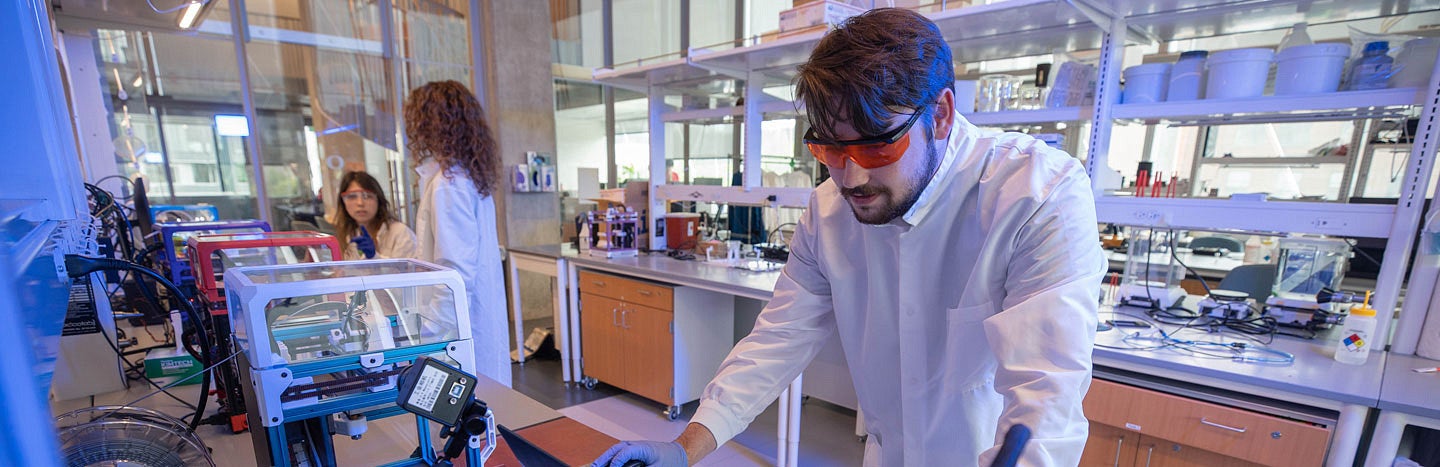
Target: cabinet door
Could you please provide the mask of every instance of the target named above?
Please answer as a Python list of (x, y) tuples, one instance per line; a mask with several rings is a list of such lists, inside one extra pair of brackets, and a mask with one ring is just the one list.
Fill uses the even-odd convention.
[(622, 385), (624, 376), (622, 366), (623, 338), (618, 322), (621, 303), (616, 300), (589, 293), (582, 293), (580, 306), (581, 320), (581, 345), (584, 375), (618, 386)]
[(627, 389), (641, 396), (669, 405), (674, 405), (672, 390), (674, 383), (674, 337), (671, 330), (674, 313), (624, 302), (621, 321), (626, 341), (624, 354)]
[(1127, 467), (1135, 464), (1135, 459), (1140, 435), (1136, 433), (1107, 425), (1091, 422), (1089, 436), (1079, 465), (1083, 467)]
[(1134, 466), (1139, 467), (1262, 467), (1262, 464), (1258, 464), (1189, 446), (1147, 436), (1140, 436)]

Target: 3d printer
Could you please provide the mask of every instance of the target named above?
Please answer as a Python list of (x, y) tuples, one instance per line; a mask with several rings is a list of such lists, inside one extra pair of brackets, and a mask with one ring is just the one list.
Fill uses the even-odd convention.
[(185, 251), (189, 237), (208, 234), (270, 232), (271, 228), (267, 222), (256, 220), (230, 220), (226, 221), (165, 223), (156, 224), (155, 229), (159, 231), (159, 238), (162, 243), (161, 251), (162, 263), (170, 280), (178, 286), (184, 287), (191, 284), (193, 279), (187, 255)]
[[(230, 268), (246, 266), (292, 264), (335, 260), (341, 253), (339, 243), (333, 236), (314, 232), (303, 231), (299, 232), (264, 232), (240, 234), (201, 235), (188, 238), (185, 251), (194, 273), (197, 300), (208, 313), (210, 322), (208, 327), (218, 355), (228, 357), (234, 350), (229, 342), (231, 335), (223, 281), (224, 272)], [(220, 409), (217, 423), (226, 423), (234, 434), (248, 430), (244, 400), (244, 392), (239, 376), (242, 369), (233, 360), (215, 371)]]
[[(421, 356), (441, 359), (463, 368), (474, 368), (468, 309), (463, 282), (456, 271), (416, 260), (397, 259), (228, 268), (224, 277), (233, 335), (257, 457), (277, 465), (292, 465), (293, 442), (330, 445), (329, 435), (357, 436), (365, 431), (367, 421), (405, 413), (396, 405), (396, 377), (408, 363)], [(429, 441), (429, 425), (418, 421), (419, 440)], [(326, 466), (325, 449), (317, 449), (315, 462)]]

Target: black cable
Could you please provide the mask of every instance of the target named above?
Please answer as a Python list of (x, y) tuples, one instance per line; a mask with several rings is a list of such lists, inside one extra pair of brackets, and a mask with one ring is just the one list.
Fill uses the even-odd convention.
[(1200, 282), (1208, 297), (1211, 293), (1211, 289), (1204, 277), (1180, 260), (1176, 251), (1174, 239), (1174, 231), (1171, 229), (1169, 244), (1172, 258), (1187, 271), (1195, 276)]
[[(204, 321), (200, 314), (177, 286), (156, 271), (126, 261), (103, 258), (91, 258), (73, 254), (65, 255), (65, 266), (70, 277), (80, 277), (93, 272), (103, 270), (129, 270), (152, 278), (167, 289), (184, 305), (179, 308), (189, 315), (193, 325), (200, 330), (195, 335), (200, 344), (201, 354), (197, 359), (206, 367), (211, 366), (211, 344), (204, 328)], [(201, 383), (200, 399), (196, 407), (196, 415), (190, 424), (190, 429), (194, 431), (203, 415), (211, 384), (211, 377), (208, 367), (203, 371)]]
[[(160, 384), (150, 378), (144, 373), (142, 367), (142, 371), (138, 372), (138, 376), (176, 401), (193, 410), (195, 409), (195, 405), (176, 396), (167, 390)], [(118, 349), (108, 337), (104, 339), (115, 352), (118, 358), (119, 358), (133, 368), (137, 365), (125, 358), (125, 354)], [(195, 428), (191, 426), (190, 431), (193, 432)], [(129, 369), (127, 372), (127, 379)]]

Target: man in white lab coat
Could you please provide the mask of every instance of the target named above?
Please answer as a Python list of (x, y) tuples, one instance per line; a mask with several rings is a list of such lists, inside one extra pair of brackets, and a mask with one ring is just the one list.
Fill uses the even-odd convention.
[(601, 456), (600, 463), (617, 466), (635, 458), (649, 465), (681, 465), (697, 461), (743, 430), (806, 367), (832, 333), (839, 333), (868, 431), (865, 465), (989, 465), (1008, 427), (1024, 424), (1034, 433), (1020, 460), (1021, 465), (1077, 465), (1089, 430), (1080, 404), (1090, 384), (1099, 282), (1106, 265), (1095, 235), (1096, 217), (1089, 179), (1077, 160), (1024, 134), (984, 134), (955, 112), (950, 49), (934, 24), (910, 10), (878, 9), (852, 19), (823, 38), (797, 76), (797, 95), (805, 102), (812, 129), (805, 143), (833, 176), (817, 188), (791, 242), (790, 259), (752, 333), (737, 344), (705, 391), (692, 422), (674, 442), (625, 442)]

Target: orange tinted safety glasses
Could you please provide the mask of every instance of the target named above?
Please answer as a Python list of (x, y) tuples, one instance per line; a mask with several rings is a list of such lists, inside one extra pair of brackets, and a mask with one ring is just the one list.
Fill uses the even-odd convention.
[(805, 135), (803, 141), (807, 147), (818, 160), (828, 166), (836, 168), (843, 168), (847, 159), (866, 169), (874, 169), (889, 165), (899, 160), (909, 148), (909, 130), (919, 119), (923, 112), (918, 110), (900, 127), (877, 137), (854, 140), (831, 142), (822, 141), (817, 138), (812, 127)]

